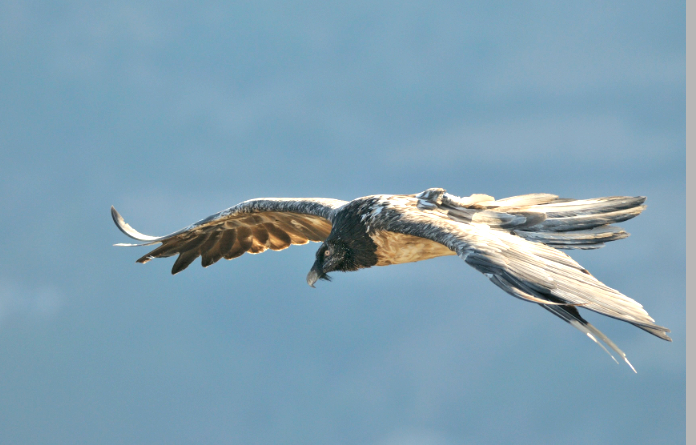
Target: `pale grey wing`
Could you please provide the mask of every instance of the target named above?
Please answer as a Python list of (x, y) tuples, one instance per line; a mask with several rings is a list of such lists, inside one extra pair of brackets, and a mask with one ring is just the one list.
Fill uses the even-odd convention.
[(448, 247), (473, 267), (483, 273), (495, 284), (513, 296), (539, 304), (587, 334), (594, 340), (598, 337), (625, 359), (625, 355), (600, 332), (581, 317), (575, 307), (580, 307), (630, 323), (662, 339), (672, 341), (667, 334), (670, 330), (657, 325), (639, 303), (602, 283), (566, 254), (542, 243), (532, 242), (507, 232), (493, 229), (484, 225), (459, 223), (434, 214), (415, 210), (385, 216), (385, 224), (381, 229), (418, 236), (438, 242)]
[(213, 264), (222, 258), (229, 259), (237, 258), (246, 252), (256, 254), (268, 250), (282, 250), (294, 244), (305, 244), (310, 241), (321, 242), (330, 234), (332, 226), (331, 222), (336, 209), (343, 205), (346, 201), (332, 199), (310, 198), (262, 198), (246, 201), (217, 213), (169, 235), (157, 237), (142, 234), (130, 227), (113, 207), (111, 209), (113, 220), (122, 232), (132, 238), (146, 242), (141, 244), (116, 244), (123, 246), (144, 246), (161, 243), (160, 246), (138, 259), (138, 263), (145, 263), (154, 258), (161, 258), (179, 255), (172, 268), (172, 275), (182, 271), (200, 256), (202, 266), (206, 267)]
[(444, 189), (429, 189), (416, 196), (422, 203), (418, 206), (425, 209), (429, 205), (436, 207), (453, 220), (466, 223), (485, 224), (493, 228), (508, 231), (531, 241), (541, 242), (549, 246), (561, 249), (594, 249), (602, 247), (608, 242), (625, 238), (630, 235), (621, 228), (611, 225), (628, 220), (640, 214), (645, 208), (645, 196), (634, 197), (616, 196), (579, 200), (563, 198), (550, 194), (529, 194), (497, 200), (490, 196), (478, 194), (463, 198), (446, 193)]

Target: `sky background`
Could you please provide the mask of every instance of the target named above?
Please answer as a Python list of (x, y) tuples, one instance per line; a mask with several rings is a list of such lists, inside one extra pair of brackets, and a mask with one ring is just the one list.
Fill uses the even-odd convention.
[[(508, 443), (529, 444), (668, 444), (685, 442), (685, 221), (685, 5), (684, 1), (580, 2), (404, 2), (400, 1), (304, 2), (59, 2), (2, 0), (0, 6), (0, 225), (3, 235), (0, 263), (0, 442), (4, 444), (189, 444), (193, 443), (435, 445)], [(439, 186), (458, 196), (485, 193), (499, 198), (538, 191), (579, 198), (615, 195), (647, 195), (648, 210), (623, 225), (633, 236), (596, 251), (570, 253), (597, 277), (643, 304), (658, 323), (673, 329), (671, 344), (624, 323), (590, 313), (587, 318), (623, 348), (639, 373), (618, 365), (581, 333), (532, 304), (508, 296), (456, 257), (342, 274), (312, 290), (305, 281), (317, 244), (220, 262), (204, 270), (196, 263), (174, 278), (169, 273), (173, 258), (135, 265), (143, 249), (111, 247), (127, 240), (113, 225), (108, 209), (113, 204), (136, 229), (153, 236), (168, 233), (241, 201), (264, 196), (353, 198), (376, 193), (415, 193)]]

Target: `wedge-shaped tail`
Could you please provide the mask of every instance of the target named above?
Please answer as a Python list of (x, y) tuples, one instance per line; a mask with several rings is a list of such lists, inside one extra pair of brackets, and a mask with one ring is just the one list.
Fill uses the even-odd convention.
[(448, 195), (441, 189), (431, 189), (414, 197), (421, 201), (417, 205), (421, 213), (381, 211), (380, 216), (392, 231), (425, 238), (443, 244), (509, 294), (526, 301), (536, 303), (587, 335), (605, 349), (613, 351), (630, 365), (624, 353), (600, 331), (581, 317), (578, 308), (586, 309), (627, 322), (664, 340), (671, 341), (668, 329), (656, 324), (641, 304), (599, 281), (584, 268), (563, 252), (554, 248), (597, 248), (607, 242), (628, 236), (621, 229), (608, 224), (632, 218), (644, 209), (642, 197), (632, 198), (616, 197), (577, 201), (557, 199), (554, 195), (528, 195), (496, 201), (484, 195), (475, 195), (469, 198), (459, 198)]

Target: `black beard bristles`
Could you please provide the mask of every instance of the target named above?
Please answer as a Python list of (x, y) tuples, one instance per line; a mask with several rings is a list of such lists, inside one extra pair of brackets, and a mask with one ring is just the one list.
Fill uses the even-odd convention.
[(323, 280), (331, 282), (331, 278), (328, 274), (324, 273), (322, 273), (319, 277), (320, 280)]

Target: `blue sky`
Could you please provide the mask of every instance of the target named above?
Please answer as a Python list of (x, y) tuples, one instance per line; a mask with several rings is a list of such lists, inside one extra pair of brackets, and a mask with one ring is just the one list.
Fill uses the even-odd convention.
[[(3, 2), (0, 6), (0, 220), (4, 235), (0, 272), (0, 443), (186, 444), (191, 443), (452, 444), (521, 443), (676, 443), (685, 441), (685, 203), (685, 2), (388, 2), (196, 2)], [(583, 335), (536, 307), (510, 297), (454, 257), (334, 276), (334, 281), (309, 288), (303, 280), (312, 263), (316, 245), (244, 257), (202, 270), (196, 263), (179, 276), (170, 276), (171, 259), (135, 265), (143, 251), (110, 246), (125, 239), (110, 222), (109, 205), (115, 205), (135, 228), (149, 234), (165, 234), (243, 200), (264, 196), (319, 196), (346, 199), (377, 193), (412, 193), (439, 186), (458, 196), (479, 193), (502, 197), (538, 191), (579, 198), (612, 195), (647, 195), (647, 212), (623, 225), (633, 236), (597, 251), (571, 253), (597, 277), (642, 303), (658, 323), (674, 330), (671, 345), (617, 320), (587, 315), (627, 353), (639, 374), (615, 364)]]

